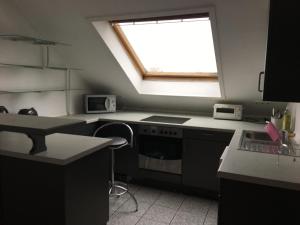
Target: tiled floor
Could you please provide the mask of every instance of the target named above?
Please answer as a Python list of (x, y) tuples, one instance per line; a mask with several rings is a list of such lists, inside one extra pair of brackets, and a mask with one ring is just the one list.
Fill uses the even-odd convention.
[(138, 212), (134, 212), (135, 208), (134, 201), (126, 194), (119, 198), (110, 198), (110, 219), (107, 225), (217, 225), (217, 202), (197, 197), (188, 196), (176, 193), (163, 191), (146, 187), (131, 185), (130, 190), (135, 196), (139, 204), (139, 208)]

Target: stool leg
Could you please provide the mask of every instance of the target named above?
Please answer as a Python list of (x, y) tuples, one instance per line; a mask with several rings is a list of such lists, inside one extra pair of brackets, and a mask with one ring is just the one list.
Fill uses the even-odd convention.
[(114, 150), (111, 150), (111, 187), (110, 194), (115, 194), (115, 184), (114, 169), (115, 163)]
[(136, 206), (136, 208), (135, 212), (139, 211), (138, 210), (138, 203), (135, 197), (131, 192), (127, 191), (127, 192), (131, 197), (134, 201)]
[[(129, 194), (134, 201), (136, 206), (136, 213), (138, 210), (138, 203), (134, 195), (128, 191), (128, 187), (124, 187), (117, 182), (115, 182), (114, 170), (115, 168), (115, 158), (114, 151), (115, 150), (111, 149), (111, 187), (109, 191), (110, 196), (119, 197), (124, 194), (127, 193)], [(121, 193), (117, 193), (116, 190), (118, 188), (123, 191)]]

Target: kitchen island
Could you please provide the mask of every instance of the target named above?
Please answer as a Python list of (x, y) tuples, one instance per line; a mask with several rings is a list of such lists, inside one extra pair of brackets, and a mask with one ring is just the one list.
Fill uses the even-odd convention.
[(32, 147), (32, 141), (24, 134), (1, 131), (0, 136), (0, 224), (11, 225), (80, 225), (88, 224), (103, 225), (108, 221), (109, 212), (108, 189), (109, 152), (106, 147), (111, 143), (110, 139), (87, 137), (57, 133), (46, 136), (47, 150), (36, 154), (29, 154)]

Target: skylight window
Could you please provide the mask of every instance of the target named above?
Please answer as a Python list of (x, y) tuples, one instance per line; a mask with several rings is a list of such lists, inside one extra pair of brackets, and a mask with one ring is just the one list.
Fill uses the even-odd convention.
[(136, 20), (116, 21), (112, 22), (113, 27), (119, 38), (143, 77), (148, 78), (154, 77), (161, 78), (207, 78), (217, 80), (217, 68), (214, 45), (211, 24), (208, 13), (203, 14), (170, 17), (155, 18)]

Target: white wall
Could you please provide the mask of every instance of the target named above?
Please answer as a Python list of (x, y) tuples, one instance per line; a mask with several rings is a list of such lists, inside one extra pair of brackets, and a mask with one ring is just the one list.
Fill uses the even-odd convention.
[[(62, 91), (67, 87), (65, 81), (66, 75), (66, 71), (32, 69), (12, 67), (4, 67), (0, 65), (0, 105), (4, 105), (11, 113), (16, 113), (22, 108), (28, 108), (33, 107), (38, 111), (39, 115), (46, 116), (58, 116), (67, 114), (66, 97), (66, 92)], [(40, 46), (36, 45), (27, 44), (23, 42), (15, 42), (0, 39), (0, 62), (5, 63), (9, 63), (42, 66), (42, 50)], [(0, 34), (19, 34), (38, 37), (39, 33), (34, 30), (28, 22), (12, 4), (8, 1), (0, 0)], [(70, 111), (74, 113), (74, 102), (81, 94), (86, 92), (83, 78), (83, 72), (71, 72), (71, 88), (76, 90), (71, 92), (70, 97)], [(50, 64), (60, 66), (64, 65), (60, 56), (52, 49), (50, 52)], [(31, 90), (59, 90), (55, 91), (29, 92)], [(76, 110), (81, 110), (81, 105), (77, 106)], [(11, 92), (21, 92), (19, 93), (9, 93)]]
[[(190, 9), (206, 6), (215, 6), (217, 18), (217, 27), (223, 74), (224, 78), (224, 88), (228, 102), (244, 104), (246, 114), (257, 115), (269, 114), (273, 105), (283, 108), (285, 104), (261, 103), (261, 95), (257, 90), (258, 73), (263, 70), (266, 44), (268, 8), (268, 0), (184, 0), (167, 0), (161, 1), (155, 0), (151, 1), (143, 0), (129, 0), (125, 2), (121, 0), (55, 0), (0, 0), (0, 27), (1, 33), (37, 34), (44, 38), (72, 44), (72, 47), (66, 47), (54, 48), (59, 57), (52, 57), (53, 63), (61, 63), (61, 58), (66, 64), (85, 69), (78, 76), (74, 74), (72, 82), (75, 86), (73, 88), (81, 90), (72, 92), (71, 112), (81, 111), (81, 95), (87, 89), (96, 90), (97, 93), (118, 94), (119, 107), (128, 108), (134, 108), (146, 110), (177, 111), (212, 114), (212, 106), (218, 100), (208, 98), (141, 95), (137, 92), (112, 54), (86, 17), (98, 16), (109, 18), (116, 18), (129, 17), (139, 14), (150, 16), (154, 13), (171, 10)], [(31, 62), (31, 54), (27, 53), (24, 58)], [(19, 51), (12, 53), (13, 57), (17, 57)], [(18, 61), (20, 57), (11, 59), (12, 62)], [(36, 57), (37, 52), (32, 54)]]
[[(259, 115), (270, 113), (274, 103), (261, 105), (261, 94), (257, 91), (258, 73), (264, 69), (264, 63), (267, 32), (268, 0), (184, 0), (166, 0), (162, 1), (132, 0), (123, 1), (119, 0), (38, 0), (29, 0), (25, 1), (19, 0), (11, 0), (23, 15), (40, 34), (50, 39), (71, 43), (72, 47), (59, 52), (69, 64), (84, 68), (85, 72), (84, 79), (91, 89), (97, 89), (99, 93), (108, 93), (117, 94), (125, 107), (147, 109), (186, 111), (197, 113), (201, 112), (212, 113), (212, 105), (217, 101), (213, 99), (190, 97), (179, 97), (144, 95), (139, 95), (120, 66), (87, 18), (93, 16), (111, 18), (131, 17), (142, 14), (150, 16), (154, 13), (171, 10), (190, 9), (206, 6), (215, 6), (217, 16), (217, 28), (219, 36), (219, 43), (226, 96), (228, 101), (235, 103), (244, 103), (246, 114)], [(283, 107), (282, 104), (275, 104), (276, 107)]]

